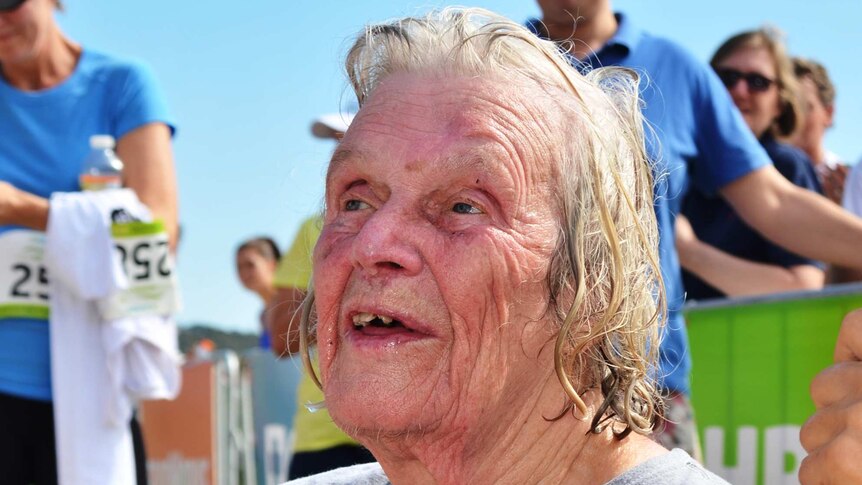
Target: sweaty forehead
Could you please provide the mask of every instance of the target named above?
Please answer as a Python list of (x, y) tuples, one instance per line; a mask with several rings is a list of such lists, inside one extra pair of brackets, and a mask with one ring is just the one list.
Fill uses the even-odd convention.
[[(382, 140), (395, 157), (408, 156), (426, 160), (460, 145), (468, 146), (477, 141), (493, 144), (512, 159), (530, 164), (549, 156), (552, 139), (549, 135), (559, 124), (548, 94), (537, 86), (524, 81), (518, 82), (497, 78), (452, 78), (413, 74), (399, 74), (390, 76), (374, 91), (355, 118), (341, 146), (345, 150), (353, 152), (374, 141), (379, 145)], [(332, 163), (337, 166), (344, 157), (336, 155)]]

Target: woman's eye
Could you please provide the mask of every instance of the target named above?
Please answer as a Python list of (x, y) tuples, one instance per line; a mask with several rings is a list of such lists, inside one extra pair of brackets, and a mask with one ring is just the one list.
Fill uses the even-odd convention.
[(459, 203), (455, 203), (452, 210), (457, 213), (462, 214), (479, 214), (483, 211), (467, 203), (461, 202), (457, 202)]
[(360, 200), (355, 199), (351, 199), (346, 202), (344, 208), (347, 211), (356, 211), (364, 209), (370, 207), (368, 204)]

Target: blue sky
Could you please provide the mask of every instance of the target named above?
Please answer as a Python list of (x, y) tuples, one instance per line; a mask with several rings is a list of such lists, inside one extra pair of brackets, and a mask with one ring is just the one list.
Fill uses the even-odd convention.
[[(228, 330), (256, 331), (261, 303), (238, 284), (233, 264), (235, 246), (246, 237), (270, 234), (283, 246), (289, 244), (302, 218), (320, 208), (324, 167), (332, 145), (311, 138), (309, 124), (318, 115), (335, 111), (351, 98), (340, 66), (351, 39), (366, 23), (417, 13), (447, 3), (384, 0), (312, 2), (304, 0), (252, 0), (247, 2), (154, 0), (139, 2), (99, 0), (65, 0), (66, 10), (58, 18), (66, 33), (89, 49), (146, 60), (154, 69), (180, 127), (174, 146), (178, 172), (184, 235), (178, 261), (185, 307), (179, 318), (181, 324), (205, 322)], [(643, 27), (682, 43), (704, 62), (724, 39), (737, 32), (769, 23), (784, 30), (791, 53), (819, 59), (828, 67), (838, 90), (836, 125), (827, 139), (830, 148), (854, 163), (862, 154), (862, 94), (858, 88), (862, 69), (851, 54), (862, 45), (858, 23), (862, 16), (862, 3), (857, 0), (824, 0), (815, 7), (813, 2), (794, 0), (725, 0), (719, 3), (684, 0), (618, 0), (614, 9), (626, 12)], [(485, 7), (520, 21), (539, 14), (534, 0), (475, 1), (468, 5)]]

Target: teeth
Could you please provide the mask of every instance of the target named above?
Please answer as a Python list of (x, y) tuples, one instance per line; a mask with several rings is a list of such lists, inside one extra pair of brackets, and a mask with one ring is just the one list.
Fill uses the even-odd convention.
[(354, 315), (353, 319), (354, 323), (368, 323), (372, 321), (376, 316), (375, 314), (362, 312), (364, 313), (359, 313)]
[(389, 325), (393, 322), (393, 318), (389, 317), (389, 316), (373, 314), (373, 313), (362, 312), (354, 315), (352, 319), (355, 326), (362, 327), (367, 326), (372, 320), (379, 319), (384, 325)]

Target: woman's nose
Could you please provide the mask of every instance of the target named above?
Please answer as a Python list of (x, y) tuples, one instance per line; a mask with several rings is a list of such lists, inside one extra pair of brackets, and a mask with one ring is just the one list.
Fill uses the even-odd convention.
[(417, 222), (395, 207), (385, 205), (373, 213), (364, 223), (353, 243), (352, 256), (354, 266), (374, 275), (396, 274), (411, 275), (418, 274), (421, 270), (423, 260), (416, 245)]
[(731, 86), (728, 89), (733, 98), (740, 97), (746, 97), (750, 94), (747, 83), (744, 79), (740, 78)]

